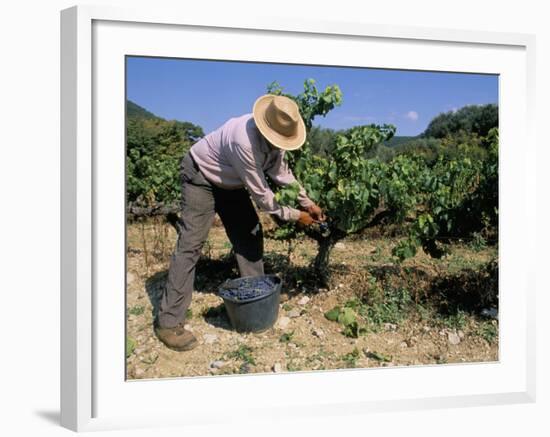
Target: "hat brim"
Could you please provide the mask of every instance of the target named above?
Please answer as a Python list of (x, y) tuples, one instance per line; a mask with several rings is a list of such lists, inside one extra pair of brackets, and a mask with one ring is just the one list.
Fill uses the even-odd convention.
[(304, 122), (301, 116), (299, 118), (297, 133), (291, 137), (284, 136), (273, 130), (268, 124), (265, 118), (266, 109), (275, 96), (273, 95), (265, 95), (258, 98), (255, 103), (253, 109), (253, 118), (261, 134), (275, 147), (285, 150), (295, 150), (300, 148), (305, 143), (306, 137), (306, 130)]

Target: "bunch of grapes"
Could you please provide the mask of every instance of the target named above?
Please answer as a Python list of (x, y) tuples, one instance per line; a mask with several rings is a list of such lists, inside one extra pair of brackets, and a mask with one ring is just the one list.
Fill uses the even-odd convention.
[(328, 237), (330, 235), (330, 231), (328, 223), (324, 222), (320, 222), (322, 223), (319, 223), (319, 230), (320, 234), (324, 237)]
[(256, 298), (270, 293), (275, 285), (273, 281), (267, 277), (254, 277), (252, 278), (243, 278), (230, 281), (222, 286), (219, 291), (219, 295), (223, 298), (228, 298), (233, 300), (244, 301)]

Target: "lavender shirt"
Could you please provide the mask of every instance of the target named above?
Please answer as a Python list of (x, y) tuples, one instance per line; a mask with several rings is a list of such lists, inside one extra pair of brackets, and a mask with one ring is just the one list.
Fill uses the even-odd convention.
[[(286, 185), (296, 181), (294, 176), (284, 160), (284, 150), (272, 148), (261, 134), (256, 126), (252, 114), (246, 114), (239, 117), (229, 119), (224, 125), (207, 135), (192, 146), (190, 151), (205, 178), (218, 187), (225, 189), (236, 189), (245, 187), (260, 210), (276, 216), (285, 221), (298, 221), (301, 212), (296, 209), (280, 205), (275, 201), (274, 194), (269, 187), (265, 177), (266, 173), (276, 185)], [(302, 207), (307, 207), (313, 204), (301, 186), (298, 201)]]

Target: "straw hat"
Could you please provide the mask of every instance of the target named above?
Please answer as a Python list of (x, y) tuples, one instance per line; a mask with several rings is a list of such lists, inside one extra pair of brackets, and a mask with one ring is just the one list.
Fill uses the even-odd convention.
[(297, 104), (291, 98), (275, 95), (267, 94), (258, 98), (255, 103), (253, 109), (253, 116), (256, 124), (262, 135), (273, 145), (284, 150), (294, 150), (299, 148), (304, 144), (306, 137), (306, 130), (304, 122), (300, 114)]

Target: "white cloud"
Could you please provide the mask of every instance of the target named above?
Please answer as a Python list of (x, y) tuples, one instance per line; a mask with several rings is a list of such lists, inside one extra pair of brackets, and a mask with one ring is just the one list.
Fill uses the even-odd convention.
[(417, 121), (419, 117), (418, 113), (415, 111), (410, 111), (406, 113), (405, 118), (406, 118), (413, 121)]

